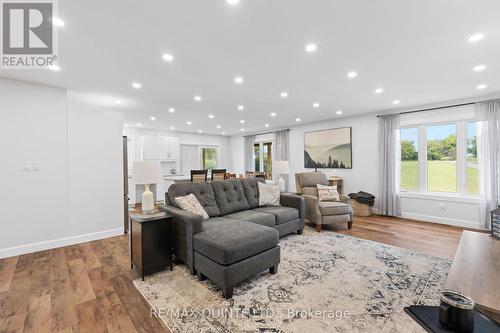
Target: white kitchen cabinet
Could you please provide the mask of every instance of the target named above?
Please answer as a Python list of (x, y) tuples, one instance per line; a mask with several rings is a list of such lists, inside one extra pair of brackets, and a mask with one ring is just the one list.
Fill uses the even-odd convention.
[(157, 160), (161, 161), (178, 160), (180, 159), (180, 141), (178, 137), (147, 136), (141, 136), (141, 147), (142, 155), (141, 153), (142, 160)]
[(141, 158), (143, 161), (152, 160), (158, 160), (158, 137), (154, 136), (141, 136)]
[(177, 137), (170, 137), (168, 141), (168, 145), (169, 159), (175, 160), (179, 160), (180, 158), (180, 139)]

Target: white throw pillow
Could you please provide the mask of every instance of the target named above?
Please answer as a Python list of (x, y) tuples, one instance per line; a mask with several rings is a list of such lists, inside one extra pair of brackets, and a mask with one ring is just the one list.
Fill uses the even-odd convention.
[(191, 193), (191, 194), (181, 197), (176, 197), (175, 200), (176, 204), (182, 209), (191, 213), (196, 214), (202, 216), (204, 220), (210, 219), (207, 213), (198, 200), (195, 195)]
[(280, 190), (279, 185), (269, 184), (258, 182), (259, 200), (259, 206), (280, 206)]
[(337, 186), (329, 186), (325, 185), (317, 184), (318, 196), (320, 202), (323, 201), (340, 201), (340, 197), (338, 192), (337, 190)]

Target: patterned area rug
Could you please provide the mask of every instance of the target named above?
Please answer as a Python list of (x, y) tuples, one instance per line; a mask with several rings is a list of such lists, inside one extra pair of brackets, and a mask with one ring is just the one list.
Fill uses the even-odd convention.
[(147, 277), (145, 281), (135, 280), (135, 285), (152, 307), (152, 315), (160, 317), (172, 332), (406, 332), (424, 332), (403, 310), (404, 306), (415, 304), (437, 305), (439, 300), (438, 292), (443, 287), (452, 262), (445, 259), (396, 247), (330, 232), (317, 233), (306, 227), (306, 234), (288, 236), (280, 241), (281, 259), (278, 274), (274, 275), (264, 272), (235, 288), (233, 300), (225, 300), (217, 287), (209, 281), (200, 282), (195, 276), (191, 276), (184, 265), (177, 265), (173, 272), (167, 271)]

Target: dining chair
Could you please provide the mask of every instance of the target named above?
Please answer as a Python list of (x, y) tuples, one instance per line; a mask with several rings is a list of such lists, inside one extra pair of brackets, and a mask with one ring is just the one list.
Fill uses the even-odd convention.
[(255, 172), (253, 171), (245, 171), (245, 178), (254, 178), (255, 176)]
[(266, 175), (265, 172), (255, 172), (254, 176), (255, 178), (259, 178), (266, 179)]
[(211, 172), (211, 179), (212, 181), (217, 180), (222, 180), (226, 179), (226, 173), (227, 169), (212, 169)]
[(191, 182), (207, 182), (208, 170), (191, 170)]
[(226, 179), (236, 179), (237, 177), (236, 173), (226, 173)]

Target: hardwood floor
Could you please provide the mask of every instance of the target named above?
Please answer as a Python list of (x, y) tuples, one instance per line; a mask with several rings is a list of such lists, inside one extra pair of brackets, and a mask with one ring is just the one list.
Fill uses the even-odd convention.
[[(0, 260), (0, 332), (168, 332), (157, 319), (150, 318), (148, 305), (131, 282), (139, 276), (130, 269), (128, 236), (120, 236), (102, 240), (8, 258)], [(402, 247), (452, 259), (463, 229), (435, 224), (392, 218), (374, 216), (367, 218), (356, 218), (352, 230), (338, 228), (332, 229), (340, 233)]]

